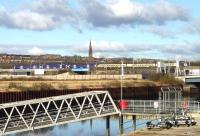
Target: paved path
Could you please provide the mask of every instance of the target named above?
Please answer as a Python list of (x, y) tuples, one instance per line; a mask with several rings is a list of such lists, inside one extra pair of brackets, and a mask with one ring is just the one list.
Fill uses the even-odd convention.
[(173, 128), (166, 130), (168, 129), (157, 129), (147, 130), (146, 128), (139, 130), (135, 133), (131, 133), (126, 136), (200, 136), (200, 114), (195, 114), (192, 116), (194, 116), (197, 122), (197, 124), (198, 125), (189, 127), (185, 126), (181, 126), (177, 128), (178, 127), (171, 127)]

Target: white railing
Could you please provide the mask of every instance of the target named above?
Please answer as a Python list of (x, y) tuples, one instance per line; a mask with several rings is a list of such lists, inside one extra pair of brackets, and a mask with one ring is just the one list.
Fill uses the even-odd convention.
[(200, 113), (200, 101), (168, 101), (150, 100), (123, 100), (127, 102), (127, 104), (121, 110), (122, 113), (135, 113), (152, 114), (169, 113), (173, 112), (177, 112), (181, 109), (184, 109), (188, 111), (189, 112), (195, 112)]
[(67, 123), (84, 120), (101, 117), (108, 116), (116, 114), (119, 114), (119, 112), (109, 93), (106, 91), (94, 91), (90, 92), (87, 92), (68, 95), (59, 96), (37, 99), (24, 101), (12, 103), (2, 104), (0, 106), (0, 135), (4, 135), (9, 134), (20, 132), (49, 127), (61, 124)]

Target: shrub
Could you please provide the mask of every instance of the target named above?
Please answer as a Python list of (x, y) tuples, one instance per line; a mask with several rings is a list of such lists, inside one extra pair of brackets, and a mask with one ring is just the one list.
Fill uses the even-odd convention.
[(81, 84), (80, 89), (87, 89), (87, 86), (83, 84)]
[(12, 82), (10, 82), (8, 86), (9, 89), (18, 89), (22, 91), (27, 91), (28, 89), (28, 87), (23, 86), (23, 85)]
[(69, 88), (68, 85), (64, 84), (60, 84), (59, 83), (58, 88), (62, 90), (67, 90)]
[(166, 74), (157, 73), (153, 73), (149, 75), (149, 80), (162, 83), (167, 84), (171, 84), (180, 85), (184, 83), (180, 80), (178, 79), (177, 79), (173, 76)]
[(40, 91), (43, 90), (53, 90), (54, 88), (51, 84), (43, 83), (35, 83), (33, 84), (31, 89), (34, 90)]
[[(116, 80), (117, 81), (111, 81), (108, 85), (107, 83), (108, 86), (119, 87), (121, 86), (121, 82)], [(123, 84), (124, 86), (124, 83)]]
[(18, 85), (16, 83), (12, 82), (10, 82), (8, 86), (8, 88), (11, 88), (9, 89), (14, 88), (18, 88)]

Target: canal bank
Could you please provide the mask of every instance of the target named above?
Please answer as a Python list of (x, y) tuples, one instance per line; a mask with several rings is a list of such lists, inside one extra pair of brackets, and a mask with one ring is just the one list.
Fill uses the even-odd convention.
[[(108, 90), (114, 100), (119, 100), (120, 98), (120, 87), (116, 87), (112, 86), (108, 87), (88, 88), (88, 87), (73, 89), (66, 89), (60, 90), (52, 89), (48, 89), (48, 86), (44, 86), (43, 89), (44, 90), (36, 90), (16, 91), (4, 91), (0, 92), (0, 103), (13, 102), (17, 101), (28, 100), (37, 98), (41, 98), (69, 94), (84, 92), (95, 90)], [(157, 100), (158, 98), (158, 93), (161, 89), (162, 86), (156, 85), (148, 86), (144, 86), (140, 85), (142, 86), (134, 86), (130, 87), (124, 86), (123, 89), (123, 98), (126, 99), (132, 99), (137, 100), (141, 99), (146, 100)], [(200, 88), (192, 88), (188, 86), (183, 86), (183, 96), (184, 100), (199, 100), (200, 96)]]
[[(119, 83), (122, 81), (114, 79), (110, 80), (106, 79), (102, 80), (95, 79), (97, 80), (44, 80), (34, 79), (30, 80), (24, 79), (18, 80), (14, 79), (12, 80), (1, 80), (0, 83), (0, 92), (12, 92), (19, 91), (17, 92), (23, 91), (27, 91), (31, 90), (35, 91), (52, 90), (57, 90), (76, 89), (95, 88), (107, 88), (120, 87), (121, 84)], [(128, 87), (147, 86), (159, 86), (160, 84), (158, 83), (146, 80), (133, 80), (135, 79), (125, 80), (124, 78), (123, 83), (123, 87)]]
[[(28, 100), (38, 98), (43, 98), (47, 97), (63, 95), (76, 93), (85, 92), (96, 90), (108, 90), (114, 100), (119, 100), (120, 98), (120, 90), (121, 92), (120, 80), (78, 80), (74, 81), (74, 80), (49, 81), (43, 80), (45, 81), (39, 80), (41, 81), (35, 80), (28, 81), (26, 80), (15, 81), (10, 80), (12, 81), (1, 81), (0, 84), (0, 103), (14, 102), (17, 101)], [(154, 82), (147, 80), (136, 80), (132, 79), (130, 80), (123, 80), (123, 85), (122, 83), (123, 91), (123, 99), (134, 99), (139, 100), (137, 99), (150, 100), (154, 100), (158, 99), (158, 93), (161, 89), (162, 86), (168, 86), (170, 85), (168, 84), (162, 84), (155, 82)]]
[(188, 126), (173, 127), (170, 129), (156, 129), (148, 130), (147, 128), (143, 128), (139, 129), (134, 132), (133, 132), (126, 134), (122, 135), (125, 136), (170, 136), (168, 135), (175, 136), (196, 136), (200, 135), (200, 124), (199, 126), (200, 120), (200, 114), (198, 113), (192, 114), (192, 116), (195, 117), (196, 122), (197, 120), (197, 124), (198, 125), (194, 126), (186, 127)]

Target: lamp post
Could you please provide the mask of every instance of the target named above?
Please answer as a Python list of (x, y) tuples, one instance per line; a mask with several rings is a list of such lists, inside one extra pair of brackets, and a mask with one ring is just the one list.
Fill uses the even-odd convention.
[(105, 61), (106, 66), (105, 67), (105, 71), (106, 69), (105, 74), (106, 76), (105, 77), (107, 80), (107, 58)]
[(134, 57), (132, 61), (133, 61), (132, 67), (133, 69), (132, 74), (134, 74)]
[[(123, 60), (121, 60), (121, 96), (120, 94), (121, 98), (121, 102), (122, 102), (123, 96), (123, 81), (124, 71), (123, 64)], [(122, 110), (123, 108), (123, 103), (122, 105)]]
[[(124, 107), (125, 107), (127, 106), (124, 106), (123, 97), (123, 81), (124, 71), (123, 64), (123, 60), (121, 60), (121, 77), (120, 75), (121, 79), (121, 96), (120, 100), (121, 110), (123, 114)], [(119, 118), (120, 124), (120, 132), (122, 135), (123, 131), (123, 116), (124, 115), (120, 114), (120, 120)]]

